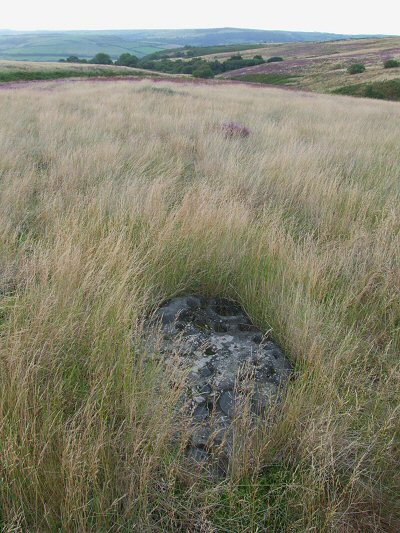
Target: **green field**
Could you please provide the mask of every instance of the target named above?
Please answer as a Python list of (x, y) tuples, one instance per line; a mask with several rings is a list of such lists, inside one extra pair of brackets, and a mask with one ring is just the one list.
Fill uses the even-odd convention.
[(221, 54), (245, 51), (252, 50), (256, 50), (264, 47), (264, 44), (258, 44), (250, 45), (247, 43), (242, 44), (221, 45), (209, 46), (187, 46), (175, 49), (165, 50), (151, 54), (151, 59), (158, 59), (180, 57), (196, 57), (214, 54)]
[(116, 58), (122, 53), (127, 52), (141, 57), (164, 49), (166, 45), (159, 43), (154, 43), (124, 36), (117, 34), (108, 34), (104, 32), (70, 32), (66, 33), (38, 33), (11, 35), (0, 35), (0, 58), (12, 60), (47, 61), (55, 61), (71, 55), (78, 55), (82, 58), (89, 59), (99, 52), (105, 52)]

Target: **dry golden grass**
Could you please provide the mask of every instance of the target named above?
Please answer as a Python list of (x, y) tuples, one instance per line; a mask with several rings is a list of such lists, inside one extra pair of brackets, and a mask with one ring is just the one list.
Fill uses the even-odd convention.
[[(202, 86), (121, 82), (117, 84), (86, 83), (0, 92), (0, 312), (0, 523), (4, 531), (158, 531), (239, 532), (276, 531), (394, 532), (399, 530), (399, 399), (400, 253), (399, 174), (400, 107), (395, 104), (236, 86)], [(236, 453), (228, 481), (208, 481), (187, 469), (181, 447), (174, 444), (173, 410), (180, 392), (168, 384), (175, 377), (147, 361), (142, 339), (142, 319), (153, 306), (168, 296), (189, 291), (232, 297), (240, 301), (258, 326), (272, 330), (298, 370), (280, 409)], [(246, 139), (226, 139), (219, 126), (228, 119), (242, 122), (252, 130)]]

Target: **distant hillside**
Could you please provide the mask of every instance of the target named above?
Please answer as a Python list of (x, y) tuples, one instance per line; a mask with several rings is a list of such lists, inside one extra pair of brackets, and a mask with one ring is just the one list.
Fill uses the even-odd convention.
[(259, 30), (231, 28), (217, 28), (213, 29), (146, 30), (115, 30), (93, 31), (67, 31), (53, 32), (47, 31), (25, 32), (18, 32), (10, 30), (0, 30), (0, 59), (42, 61), (54, 61), (60, 58), (75, 55), (88, 59), (92, 57), (98, 52), (105, 52), (115, 59), (122, 53), (127, 52), (142, 57), (163, 50), (187, 45), (196, 46), (211, 46), (244, 43), (252, 44), (261, 43), (318, 41), (326, 41), (352, 37), (348, 35), (326, 33)]
[[(282, 61), (268, 63), (242, 68), (223, 73), (220, 77), (242, 81), (289, 86), (320, 92), (332, 92), (387, 99), (400, 100), (400, 66), (392, 68), (385, 68), (384, 63), (389, 59), (400, 61), (400, 37), (390, 37), (388, 38), (370, 38), (341, 40), (333, 42), (320, 42), (276, 44), (271, 44), (257, 50), (257, 54), (261, 55), (265, 60), (272, 56), (280, 56)], [(365, 72), (353, 75), (348, 72), (348, 67), (355, 63), (362, 63), (365, 67)], [(229, 53), (205, 55), (203, 59), (224, 61), (229, 57)], [(242, 58), (249, 58), (254, 56), (254, 50), (241, 51)]]
[(88, 59), (92, 57), (99, 52), (105, 52), (116, 58), (122, 53), (127, 52), (141, 57), (164, 49), (168, 47), (167, 43), (155, 42), (148, 39), (143, 39), (135, 33), (112, 32), (40, 32), (7, 34), (0, 31), (0, 59), (42, 61), (56, 61), (61, 58), (73, 55)]

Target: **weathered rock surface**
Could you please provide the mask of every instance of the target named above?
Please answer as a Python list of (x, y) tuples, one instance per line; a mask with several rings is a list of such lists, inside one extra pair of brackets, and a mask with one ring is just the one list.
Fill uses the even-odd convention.
[(197, 462), (205, 462), (216, 449), (228, 462), (232, 446), (232, 435), (231, 424), (235, 417), (239, 415), (245, 401), (250, 402), (249, 417), (264, 416), (271, 401), (275, 401), (282, 386), (288, 379), (291, 373), (291, 365), (278, 346), (266, 337), (251, 322), (249, 318), (237, 304), (225, 299), (216, 298), (208, 299), (197, 296), (184, 296), (172, 299), (159, 308), (155, 314), (155, 319), (161, 326), (163, 334), (163, 356), (167, 358), (169, 354), (178, 353), (179, 361), (188, 371), (187, 389), (182, 402), (189, 413), (190, 427), (190, 443), (187, 450), (188, 457)]

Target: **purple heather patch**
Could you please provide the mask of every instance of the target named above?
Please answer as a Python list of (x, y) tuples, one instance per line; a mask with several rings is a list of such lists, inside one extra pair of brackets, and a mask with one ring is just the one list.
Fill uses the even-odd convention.
[(337, 63), (343, 64), (343, 69), (355, 62), (362, 62), (368, 66), (381, 63), (387, 59), (400, 56), (400, 47), (393, 47), (385, 50), (373, 51), (355, 51), (349, 55), (336, 53), (315, 58), (315, 57), (292, 59), (286, 60), (281, 62), (267, 63), (226, 72), (222, 74), (222, 78), (238, 77), (250, 74), (275, 74), (302, 73), (304, 74), (313, 72), (315, 68), (329, 68), (330, 65)]
[(222, 130), (228, 138), (229, 137), (245, 137), (249, 136), (250, 132), (249, 128), (239, 123), (233, 122), (222, 123)]

